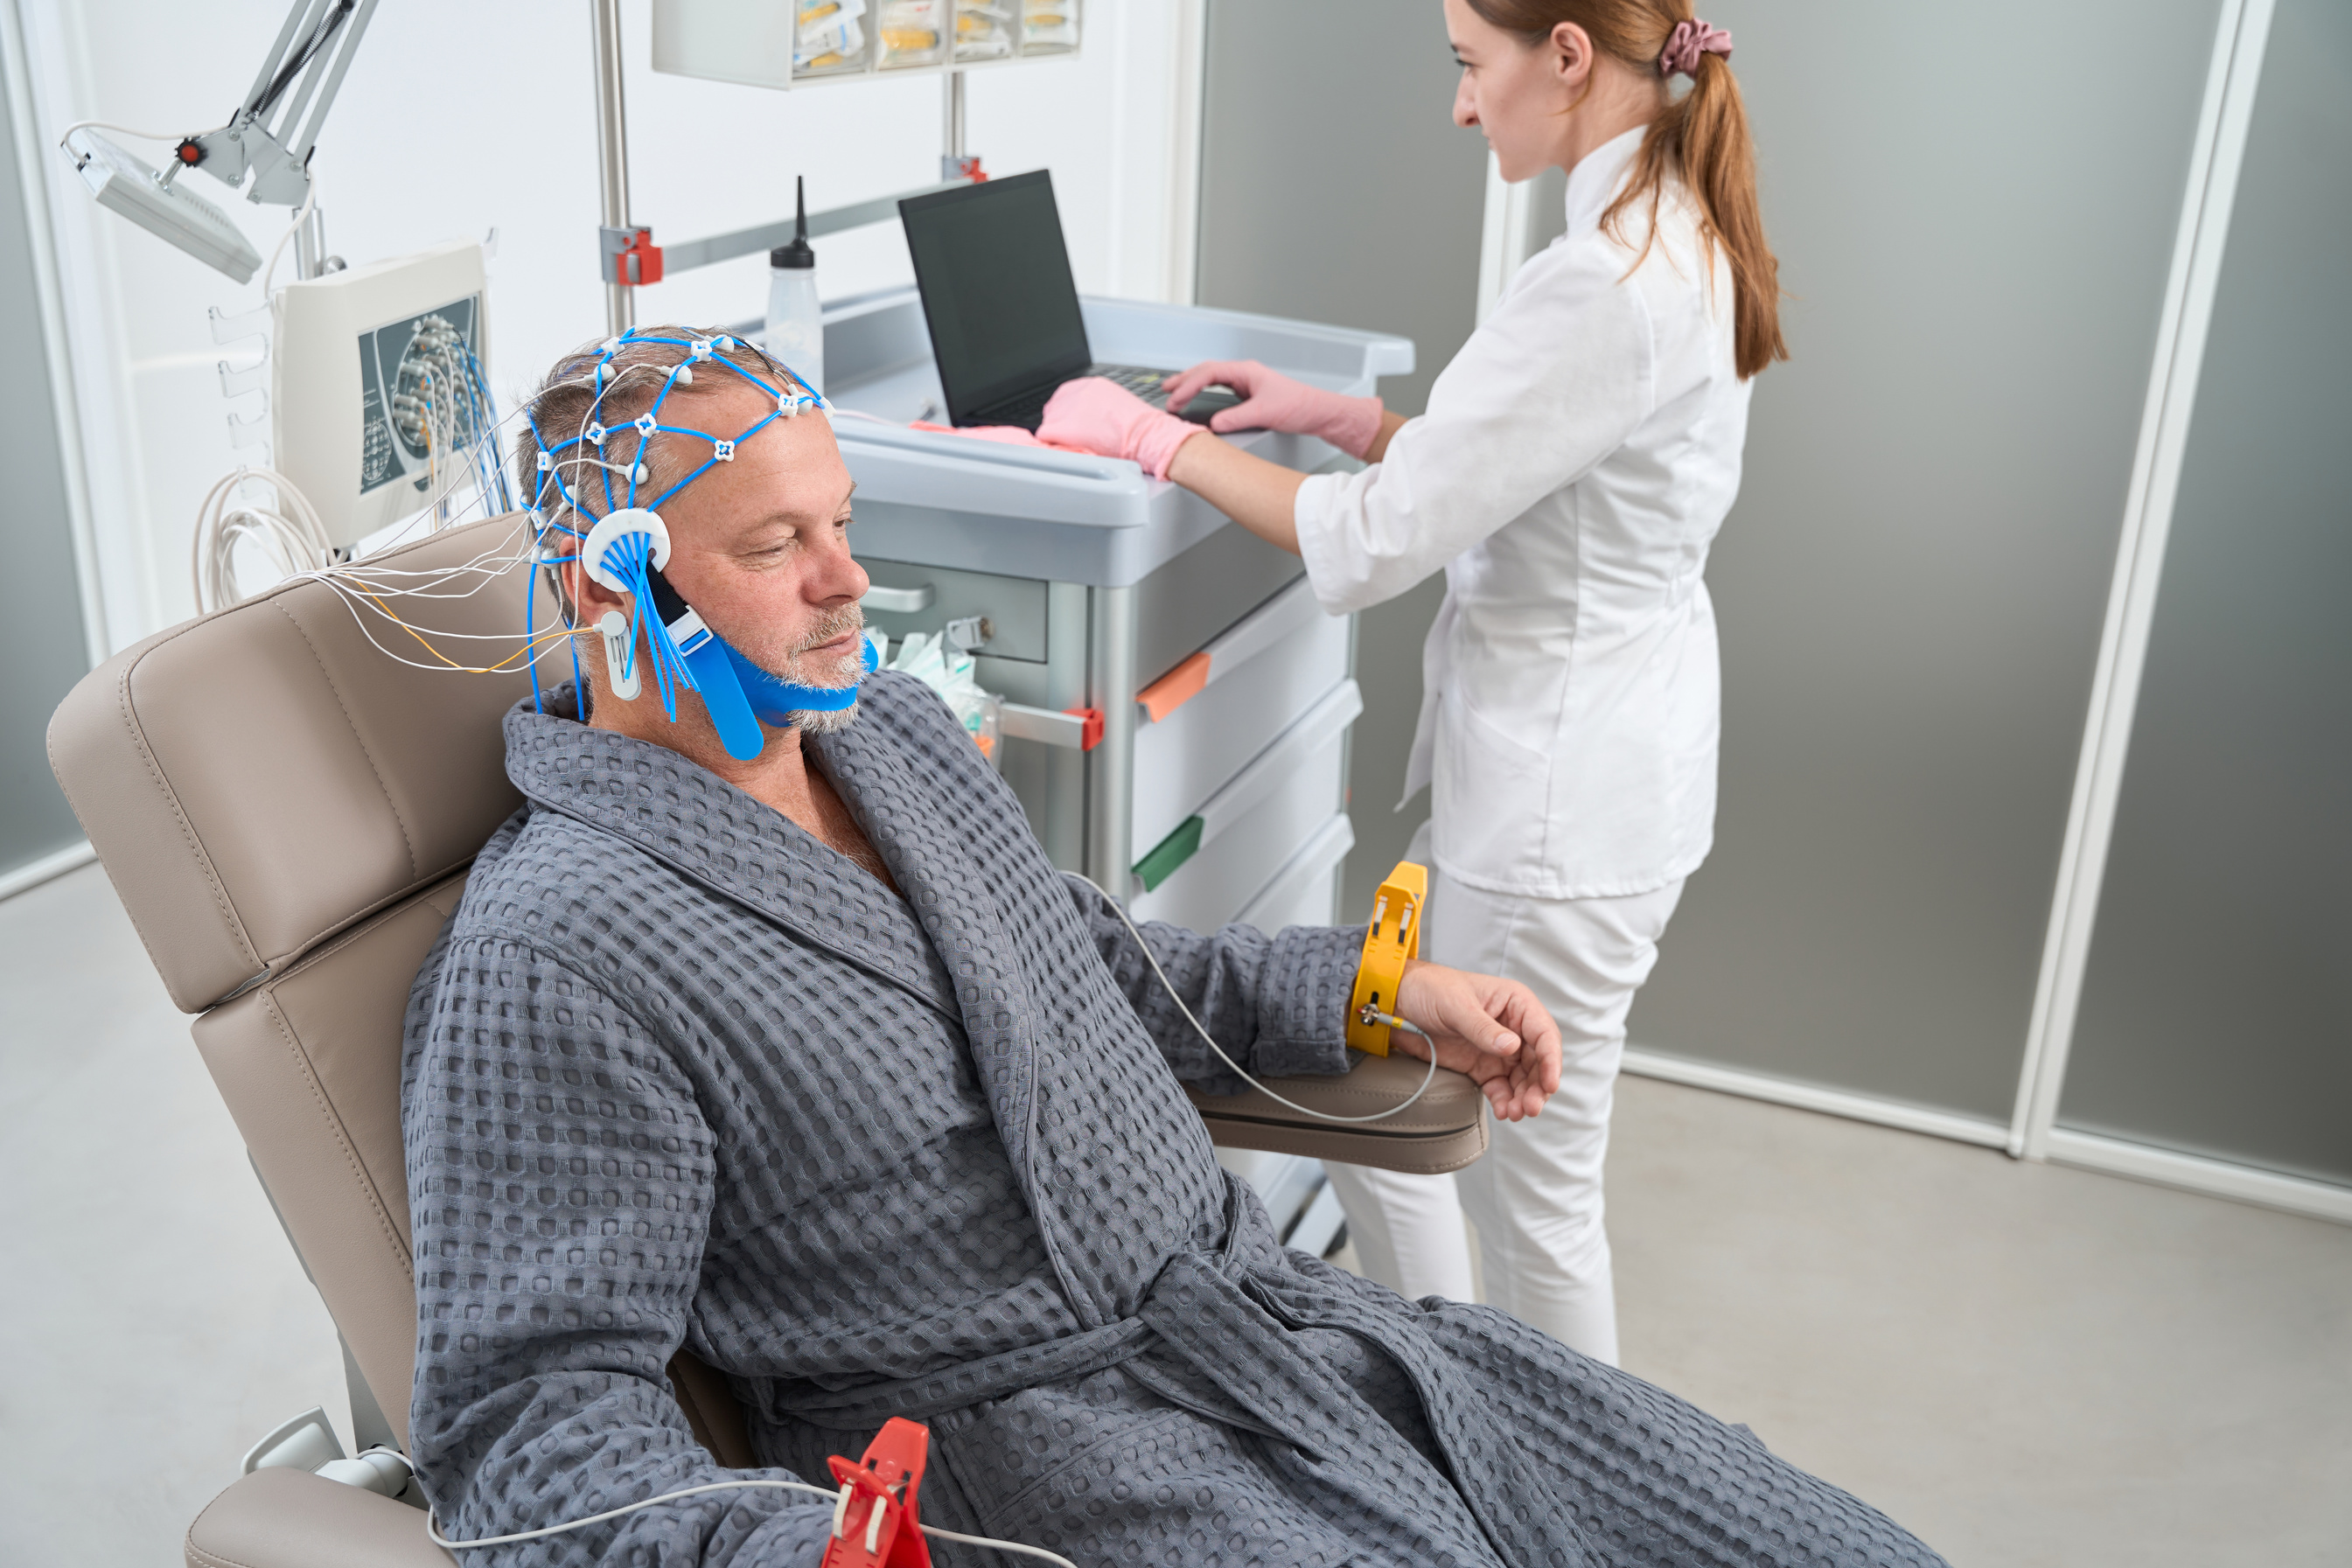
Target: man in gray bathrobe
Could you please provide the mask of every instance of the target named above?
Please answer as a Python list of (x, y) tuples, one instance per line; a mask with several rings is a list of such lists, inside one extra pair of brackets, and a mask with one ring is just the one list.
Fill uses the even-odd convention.
[[(696, 698), (617, 700), (601, 658), (587, 657), (588, 723), (570, 686), (508, 717), (508, 768), (527, 803), (488, 842), (410, 998), (403, 1100), (420, 1316), (412, 1449), (444, 1534), (463, 1541), (531, 1530), (746, 1473), (827, 1483), (826, 1456), (853, 1455), (894, 1415), (930, 1427), (924, 1520), (1098, 1564), (1935, 1563), (1940, 1560), (1888, 1520), (1679, 1400), (1481, 1306), (1405, 1299), (1281, 1246), (1251, 1193), (1223, 1172), (1178, 1080), (1238, 1086), (1181, 1016), (1100, 894), (1052, 868), (1012, 796), (940, 701), (908, 676), (871, 676), (856, 708), (771, 729), (757, 760), (730, 758)], [(673, 541), (667, 579), (707, 622), (763, 669), (812, 686), (854, 682), (864, 573), (848, 553), (849, 476), (822, 418), (777, 420), (660, 508)], [(1189, 932), (1150, 924), (1142, 936), (1201, 1022), (1253, 1073), (1337, 1072), (1361, 929)], [(560, 1562), (815, 1568), (832, 1508), (779, 1490), (732, 1490), (667, 1502), (571, 1533), (459, 1554), (467, 1567)], [(1531, 1113), (1557, 1082), (1557, 1033), (1523, 987), (1423, 967), (1398, 1000), (1507, 1117)], [(693, 1439), (664, 1373), (681, 1346), (728, 1376), (766, 1471), (726, 1471)], [(740, 377), (709, 373), (672, 392), (661, 422), (740, 431), (774, 405)], [(631, 343), (594, 418), (616, 430), (643, 411), (677, 349)], [(593, 353), (560, 363), (531, 407), (540, 433), (584, 425)], [(564, 568), (583, 625), (627, 599)], [(699, 459), (662, 436), (651, 462), (673, 476)], [(943, 1564), (1020, 1561), (967, 1547), (934, 1546)]]

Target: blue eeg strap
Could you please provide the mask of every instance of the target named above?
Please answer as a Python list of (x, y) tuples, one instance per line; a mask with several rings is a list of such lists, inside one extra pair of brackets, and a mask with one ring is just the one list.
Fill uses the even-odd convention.
[(728, 753), (740, 761), (758, 758), (764, 747), (764, 735), (731, 665), (729, 647), (679, 596), (660, 571), (646, 574), (661, 638), (675, 648), (700, 696)]

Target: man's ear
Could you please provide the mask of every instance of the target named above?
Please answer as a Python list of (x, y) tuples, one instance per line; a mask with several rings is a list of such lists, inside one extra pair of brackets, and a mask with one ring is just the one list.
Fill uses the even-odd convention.
[(626, 614), (628, 601), (625, 596), (599, 583), (588, 573), (583, 563), (574, 559), (556, 569), (566, 592), (576, 608), (575, 620), (579, 625), (593, 627), (607, 610), (617, 610)]

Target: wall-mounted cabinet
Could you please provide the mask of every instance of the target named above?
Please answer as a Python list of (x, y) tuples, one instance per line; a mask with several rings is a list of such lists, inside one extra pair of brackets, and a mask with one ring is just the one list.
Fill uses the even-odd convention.
[(1082, 0), (653, 0), (652, 59), (656, 71), (740, 84), (781, 89), (1008, 64), (1076, 54), (1082, 39)]

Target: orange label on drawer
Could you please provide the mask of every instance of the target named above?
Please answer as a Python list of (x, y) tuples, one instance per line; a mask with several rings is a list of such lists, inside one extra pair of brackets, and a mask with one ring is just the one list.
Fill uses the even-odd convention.
[(1138, 694), (1138, 701), (1145, 709), (1153, 722), (1160, 722), (1203, 689), (1207, 682), (1211, 666), (1211, 656), (1203, 651), (1191, 655), (1173, 669)]

